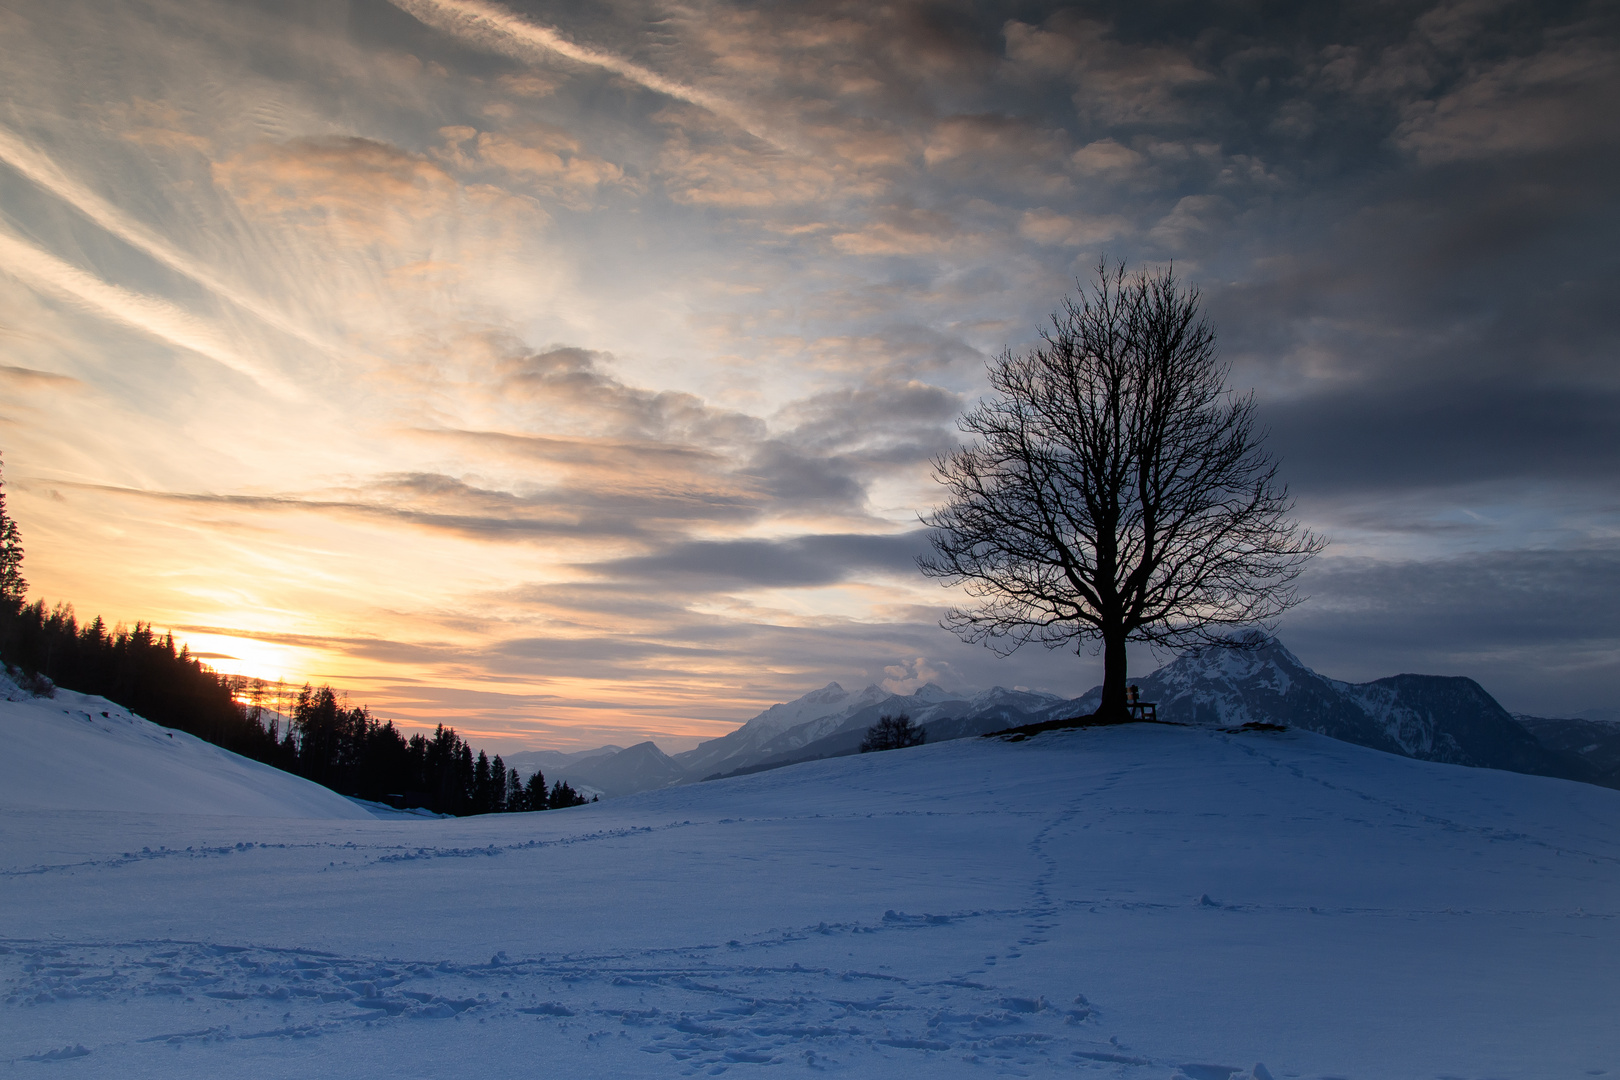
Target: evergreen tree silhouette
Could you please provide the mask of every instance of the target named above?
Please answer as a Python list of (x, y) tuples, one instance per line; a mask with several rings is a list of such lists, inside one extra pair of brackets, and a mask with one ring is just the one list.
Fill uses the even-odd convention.
[(3, 463), (0, 463), (0, 606), (13, 611), (21, 608), (26, 598), (27, 584), (21, 572), (21, 568), (24, 554), (17, 525), (6, 511), (3, 475)]
[(502, 758), (497, 754), (490, 763), (490, 787), (489, 812), (498, 813), (506, 812), (506, 770)]
[(525, 786), (525, 796), (527, 808), (532, 811), (541, 811), (549, 808), (549, 803), (545, 778), (542, 772), (538, 770), (530, 776)]
[(554, 809), (583, 805), (587, 800), (567, 783), (559, 780), (554, 785), (548, 798), (548, 807)]

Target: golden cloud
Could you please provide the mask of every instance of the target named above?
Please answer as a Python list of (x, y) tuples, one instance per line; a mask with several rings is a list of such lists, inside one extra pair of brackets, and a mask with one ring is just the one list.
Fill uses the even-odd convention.
[(841, 232), (831, 238), (832, 245), (842, 253), (858, 255), (914, 255), (935, 253), (947, 249), (959, 231), (954, 221), (943, 213), (916, 207), (898, 206), (888, 208), (879, 220), (860, 229)]
[(142, 145), (170, 150), (187, 150), (206, 155), (213, 152), (213, 141), (195, 130), (195, 118), (168, 102), (136, 98), (130, 101), (111, 104), (104, 111), (103, 126), (110, 131), (114, 131), (124, 140)]
[(388, 144), (357, 137), (315, 137), (276, 143), (257, 143), (213, 167), (215, 182), (253, 216), (285, 219), (325, 219), (367, 237), (381, 239), (396, 234), (402, 224), (447, 213), (455, 207), (459, 186), (437, 163)]
[(0, 365), (0, 381), (20, 391), (31, 390), (76, 391), (86, 388), (81, 380), (70, 376), (23, 367), (7, 365)]
[(497, 85), (505, 91), (516, 96), (528, 98), (539, 98), (551, 95), (561, 82), (561, 77), (549, 74), (543, 75), (532, 70), (521, 73), (500, 75), (497, 80)]
[(1019, 235), (1044, 245), (1084, 246), (1104, 242), (1126, 233), (1131, 229), (1129, 223), (1118, 215), (1078, 216), (1067, 215), (1042, 207), (1024, 213), (1020, 219), (1018, 229)]
[(938, 123), (929, 135), (923, 155), (929, 169), (964, 176), (972, 176), (1001, 185), (1048, 194), (1064, 192), (1073, 187), (1069, 173), (1069, 141), (1065, 132), (1039, 128), (1019, 119), (995, 115), (951, 116)]
[(1078, 171), (1087, 176), (1101, 176), (1111, 178), (1120, 178), (1133, 175), (1145, 165), (1145, 159), (1140, 153), (1110, 138), (1088, 143), (1073, 153), (1071, 160)]
[(584, 151), (579, 140), (563, 130), (535, 124), (516, 134), (480, 132), (470, 126), (453, 126), (439, 129), (445, 144), (434, 152), (436, 157), (463, 171), (496, 170), (542, 194), (556, 198), (577, 210), (590, 206), (589, 196), (602, 187), (628, 185), (623, 170), (618, 165)]
[(671, 199), (687, 204), (753, 208), (810, 203), (826, 200), (841, 189), (839, 174), (828, 164), (771, 150), (725, 145), (694, 146), (684, 132), (666, 142), (659, 164)]

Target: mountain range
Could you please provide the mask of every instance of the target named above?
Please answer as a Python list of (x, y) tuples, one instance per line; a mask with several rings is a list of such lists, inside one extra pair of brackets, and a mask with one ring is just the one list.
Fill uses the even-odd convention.
[[(1137, 683), (1144, 701), (1155, 702), (1160, 721), (1193, 726), (1234, 727), (1255, 722), (1309, 730), (1354, 744), (1417, 759), (1551, 776), (1620, 788), (1620, 723), (1599, 719), (1562, 719), (1510, 714), (1475, 681), (1461, 677), (1403, 674), (1359, 684), (1330, 679), (1308, 668), (1274, 637), (1253, 632), (1229, 643), (1191, 648)], [(666, 755), (651, 741), (626, 748), (608, 747), (572, 754), (538, 750), (512, 755), (508, 763), (524, 772), (538, 768), (583, 790), (609, 797), (856, 753), (867, 729), (883, 715), (905, 714), (921, 727), (933, 743), (1093, 713), (1101, 699), (1100, 686), (1075, 699), (999, 686), (976, 694), (953, 694), (930, 682), (907, 696), (890, 693), (876, 684), (851, 692), (834, 681), (795, 700), (771, 706), (734, 731), (679, 754)]]

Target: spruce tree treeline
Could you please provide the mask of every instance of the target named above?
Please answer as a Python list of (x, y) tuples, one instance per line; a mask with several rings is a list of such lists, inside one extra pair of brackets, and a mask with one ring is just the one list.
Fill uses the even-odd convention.
[(301, 689), (284, 732), (276, 713), (267, 718), (262, 705), (264, 682), (219, 675), (147, 623), (109, 629), (100, 617), (80, 627), (71, 605), (25, 604), (27, 584), (21, 573), (23, 550), (15, 521), (6, 513), (3, 477), (0, 473), (0, 660), (29, 682), (41, 675), (57, 686), (106, 698), (158, 724), (181, 730), (236, 753), (304, 777), (343, 794), (459, 815), (550, 809), (580, 805), (588, 801), (564, 781), (548, 790), (539, 770), (525, 781), (497, 755), (492, 763), (481, 749), (475, 761), (470, 745), (441, 724), (431, 738), (419, 733), (406, 738), (390, 721), (377, 721), (364, 706), (350, 707), (328, 687)]
[(536, 810), (579, 805), (588, 800), (562, 781), (548, 789), (540, 771), (524, 780), (497, 755), (492, 762), (482, 750), (476, 752), (454, 730), (440, 725), (431, 736), (418, 733), (408, 737), (390, 721), (377, 721), (365, 706), (350, 706), (328, 687), (301, 689), (283, 728), (279, 718), (253, 702), (253, 681), (218, 674), (146, 623), (109, 629), (100, 617), (80, 626), (70, 605), (22, 604), (19, 598), (0, 597), (0, 658), (27, 675), (43, 675), (56, 685), (109, 699), (143, 717), (316, 782), (342, 794), (421, 807), (457, 815)]
[(6, 511), (3, 476), (0, 472), (0, 606), (20, 605), (26, 597), (27, 584), (21, 573), (21, 567), (24, 554), (17, 525)]
[[(439, 725), (431, 737), (420, 733), (407, 737), (389, 721), (377, 721), (364, 706), (348, 707), (328, 686), (315, 689), (305, 685), (293, 706), (288, 727), (278, 745), (280, 761), (272, 763), (343, 793), (378, 801), (393, 799), (447, 813), (462, 815), (539, 810), (584, 804), (586, 800), (567, 784), (559, 782), (548, 792), (539, 770), (526, 782), (497, 755), (491, 760), (483, 750), (476, 752), (452, 729)], [(278, 722), (272, 718), (268, 730), (274, 738)]]

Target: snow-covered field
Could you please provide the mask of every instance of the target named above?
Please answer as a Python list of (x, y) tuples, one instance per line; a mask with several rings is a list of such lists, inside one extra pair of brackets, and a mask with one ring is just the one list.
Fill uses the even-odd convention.
[[(358, 1077), (783, 1075), (1237, 1077), (1583, 1077), (1620, 1073), (1620, 792), (1556, 780), (1401, 759), (1305, 733), (1245, 735), (1143, 725), (1052, 734), (1015, 744), (976, 739), (834, 760), (552, 812), (454, 820), (352, 820), (27, 806), (28, 784), (0, 796), (0, 1072), (28, 1075)], [(62, 725), (94, 725), (52, 702)], [(0, 704), (8, 732), (19, 706)]]

